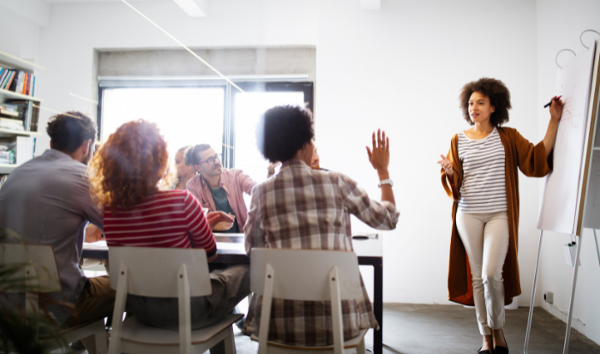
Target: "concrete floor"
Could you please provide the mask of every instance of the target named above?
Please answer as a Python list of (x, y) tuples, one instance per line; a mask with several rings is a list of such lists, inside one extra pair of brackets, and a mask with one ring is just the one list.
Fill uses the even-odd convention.
[[(481, 340), (476, 323), (475, 310), (461, 306), (441, 305), (384, 304), (384, 323), (383, 328), (384, 354), (429, 354), (433, 353), (452, 354), (475, 353), (481, 347)], [(562, 354), (566, 324), (539, 307), (534, 312), (531, 337), (528, 354)], [(524, 307), (516, 310), (506, 310), (505, 336), (511, 353), (523, 353), (523, 349), (529, 309)], [(600, 353), (600, 347), (573, 328), (571, 332), (570, 353), (585, 354)], [(236, 333), (236, 346), (238, 354), (256, 354), (258, 349), (257, 343), (251, 342), (248, 337)], [(367, 348), (372, 348), (372, 335), (370, 331), (367, 335)]]
[[(384, 354), (396, 354), (445, 353), (450, 354), (475, 353), (481, 347), (481, 338), (476, 323), (475, 310), (461, 306), (437, 305), (384, 304), (384, 326), (383, 339), (388, 348), (384, 347)], [(531, 336), (528, 353), (533, 354), (541, 354), (562, 353), (566, 324), (539, 307), (534, 312)], [(507, 310), (504, 330), (506, 339), (511, 353), (523, 353), (523, 349), (529, 309), (524, 307), (516, 310)], [(600, 353), (600, 347), (574, 329), (571, 332), (570, 353)]]
[[(475, 353), (481, 345), (481, 337), (478, 332), (475, 316), (475, 310), (459, 306), (439, 305), (384, 304), (384, 319), (383, 328), (384, 354), (428, 354), (435, 353), (452, 354)], [(566, 324), (539, 307), (535, 311), (528, 354), (562, 354)], [(506, 310), (505, 336), (511, 353), (522, 353), (528, 317), (528, 308), (523, 307), (516, 310)], [(584, 354), (600, 353), (600, 346), (572, 328), (569, 353)], [(243, 335), (234, 327), (236, 335), (236, 348), (238, 354), (257, 354), (258, 344)], [(372, 348), (372, 333), (368, 332), (366, 344), (367, 348)], [(85, 353), (85, 350), (74, 353)]]

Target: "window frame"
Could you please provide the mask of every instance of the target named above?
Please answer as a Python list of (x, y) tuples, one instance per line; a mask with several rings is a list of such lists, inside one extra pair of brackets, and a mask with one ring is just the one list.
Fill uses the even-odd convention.
[[(103, 86), (100, 82), (98, 86), (98, 101), (96, 122), (98, 127), (98, 135), (102, 137), (103, 121), (104, 90), (111, 89), (116, 89), (155, 88), (159, 89), (178, 88), (209, 88), (220, 87), (224, 89), (224, 106), (222, 147), (223, 165), (227, 169), (235, 168), (235, 118), (234, 114), (235, 98), (239, 90), (224, 80), (220, 82), (211, 81), (204, 84), (190, 83), (173, 84), (169, 83), (162, 84), (156, 81), (148, 82), (141, 81), (133, 82), (125, 82), (119, 85), (109, 85)], [(288, 92), (292, 91), (304, 93), (304, 101), (309, 109), (314, 113), (314, 83), (310, 81), (268, 81), (264, 80), (238, 81), (234, 80), (234, 83), (246, 92)]]

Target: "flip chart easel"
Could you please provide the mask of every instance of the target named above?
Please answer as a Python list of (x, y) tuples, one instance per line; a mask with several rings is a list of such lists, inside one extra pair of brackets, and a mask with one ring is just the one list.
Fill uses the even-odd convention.
[(600, 202), (600, 133), (596, 132), (600, 128), (598, 124), (600, 108), (600, 54), (599, 41), (595, 41), (593, 45), (570, 61), (559, 71), (555, 91), (555, 95), (562, 95), (565, 104), (557, 135), (554, 152), (554, 172), (547, 177), (538, 224), (540, 231), (538, 250), (524, 349), (524, 354), (528, 354), (528, 346), (530, 337), (543, 235), (544, 230), (567, 233), (574, 237), (579, 237), (575, 258), (571, 291), (563, 354), (568, 354), (574, 302), (582, 240), (582, 228), (592, 228), (600, 264), (600, 248), (596, 232), (600, 227)]

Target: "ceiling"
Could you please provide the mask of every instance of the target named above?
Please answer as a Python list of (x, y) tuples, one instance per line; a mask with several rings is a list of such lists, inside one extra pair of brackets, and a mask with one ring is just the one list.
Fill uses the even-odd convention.
[[(43, 1), (50, 4), (63, 3), (90, 3), (94, 2), (99, 3), (109, 2), (113, 2), (122, 1), (120, 0), (41, 0)], [(170, 0), (127, 0), (131, 2), (146, 1), (164, 1), (162, 2), (168, 1), (172, 1)]]

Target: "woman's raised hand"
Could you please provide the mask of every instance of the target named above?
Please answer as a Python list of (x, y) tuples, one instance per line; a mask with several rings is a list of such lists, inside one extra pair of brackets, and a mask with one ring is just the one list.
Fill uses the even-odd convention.
[(549, 108), (550, 113), (551, 117), (551, 120), (558, 122), (561, 118), (564, 104), (562, 100), (561, 100), (555, 96), (555, 97), (552, 98), (551, 102), (552, 102), (550, 107)]
[(383, 172), (387, 172), (389, 164), (389, 138), (386, 137), (385, 133), (378, 129), (377, 134), (373, 133), (372, 138), (372, 151), (368, 146), (366, 147), (370, 163), (379, 173)]
[(437, 162), (439, 164), (443, 167), (446, 172), (446, 174), (450, 177), (454, 176), (453, 175), (453, 168), (451, 163), (445, 156), (441, 154), (441, 160)]

